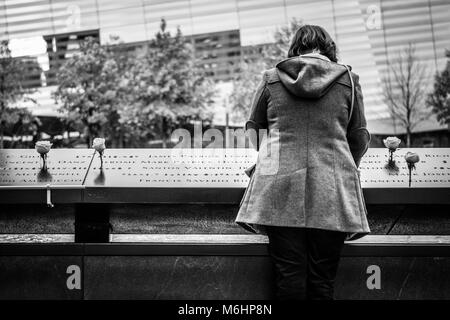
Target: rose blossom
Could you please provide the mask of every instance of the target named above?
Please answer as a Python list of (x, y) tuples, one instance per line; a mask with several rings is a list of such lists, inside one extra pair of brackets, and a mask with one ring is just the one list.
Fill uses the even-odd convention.
[(101, 154), (103, 153), (103, 152), (106, 148), (105, 143), (105, 139), (103, 138), (96, 138), (93, 140), (93, 144), (92, 146), (95, 150)]
[(413, 164), (419, 162), (420, 159), (417, 153), (411, 152), (407, 152), (405, 156), (405, 159), (408, 164)]
[(415, 163), (419, 162), (420, 158), (419, 158), (418, 154), (417, 154), (413, 152), (407, 152), (404, 157), (407, 163), (408, 168), (409, 172), (409, 187), (411, 187), (412, 179), (412, 170), (415, 169)]
[(383, 140), (385, 147), (391, 150), (395, 151), (398, 147), (400, 145), (401, 141), (399, 138), (395, 137), (387, 137), (387, 138)]
[(36, 151), (40, 154), (42, 155), (40, 156), (47, 154), (50, 150), (52, 145), (53, 144), (48, 141), (38, 141), (37, 143), (36, 141), (35, 147)]

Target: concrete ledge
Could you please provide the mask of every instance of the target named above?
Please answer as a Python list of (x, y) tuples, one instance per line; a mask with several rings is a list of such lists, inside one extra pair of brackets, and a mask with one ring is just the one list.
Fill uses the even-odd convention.
[[(93, 244), (89, 243), (73, 243), (75, 237), (70, 234), (1, 234), (0, 239), (0, 255), (94, 255), (117, 256), (144, 256), (148, 255), (165, 256), (267, 256), (267, 237), (260, 235), (184, 234), (112, 234), (110, 243)], [(450, 257), (450, 236), (400, 235), (372, 235), (355, 241), (347, 242), (343, 251), (343, 256), (356, 257)]]

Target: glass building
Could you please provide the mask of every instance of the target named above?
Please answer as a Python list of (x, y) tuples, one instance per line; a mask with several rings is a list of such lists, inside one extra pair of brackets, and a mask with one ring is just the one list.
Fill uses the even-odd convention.
[[(421, 63), (427, 65), (427, 84), (431, 90), (435, 72), (444, 68), (446, 63), (445, 50), (450, 48), (450, 0), (125, 0), (0, 0), (0, 40), (9, 39), (13, 55), (37, 60), (44, 71), (49, 71), (54, 63), (52, 52), (58, 52), (58, 39), (64, 38), (67, 44), (64, 50), (70, 49), (70, 40), (82, 38), (86, 34), (97, 36), (101, 43), (108, 43), (113, 35), (130, 44), (139, 44), (152, 38), (157, 31), (162, 17), (167, 20), (169, 31), (179, 26), (184, 34), (192, 39), (198, 56), (210, 64), (214, 76), (223, 90), (222, 98), (229, 92), (230, 65), (239, 58), (242, 48), (272, 42), (275, 29), (288, 24), (293, 17), (305, 23), (321, 25), (326, 28), (336, 41), (339, 49), (340, 62), (351, 65), (354, 71), (359, 74), (365, 100), (366, 111), (370, 132), (384, 134), (402, 133), (392, 120), (383, 98), (383, 80), (388, 74), (391, 63), (409, 43), (413, 43)], [(39, 105), (31, 107), (37, 115), (54, 115), (57, 109), (51, 95), (55, 83), (43, 76), (38, 83), (39, 89), (35, 94)], [(444, 128), (431, 116), (415, 130), (420, 131), (430, 131)], [(221, 111), (215, 120), (219, 124), (225, 120), (225, 110)]]

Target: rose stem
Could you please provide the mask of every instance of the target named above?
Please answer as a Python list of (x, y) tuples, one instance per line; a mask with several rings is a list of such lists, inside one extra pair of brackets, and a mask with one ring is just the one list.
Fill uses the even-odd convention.
[(408, 165), (409, 171), (409, 187), (411, 187), (411, 181), (412, 181), (411, 177), (412, 173), (412, 167), (409, 163)]

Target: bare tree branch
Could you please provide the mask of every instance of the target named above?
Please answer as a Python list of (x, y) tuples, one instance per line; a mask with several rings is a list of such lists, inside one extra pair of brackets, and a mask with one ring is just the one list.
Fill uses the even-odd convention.
[(384, 95), (385, 101), (394, 120), (401, 124), (405, 128), (407, 136), (407, 145), (410, 146), (410, 138), (412, 131), (416, 128), (418, 124), (430, 118), (430, 113), (425, 106), (424, 101), (426, 94), (426, 89), (427, 71), (426, 66), (421, 63), (415, 53), (415, 48), (411, 42), (405, 49), (400, 52), (398, 58), (390, 64), (391, 67), (384, 82)]

